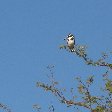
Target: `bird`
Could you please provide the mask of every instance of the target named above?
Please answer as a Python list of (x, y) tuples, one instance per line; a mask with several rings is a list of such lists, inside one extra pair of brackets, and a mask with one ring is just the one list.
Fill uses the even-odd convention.
[(68, 48), (73, 52), (74, 50), (75, 40), (75, 36), (72, 34), (70, 33), (68, 34), (66, 39)]

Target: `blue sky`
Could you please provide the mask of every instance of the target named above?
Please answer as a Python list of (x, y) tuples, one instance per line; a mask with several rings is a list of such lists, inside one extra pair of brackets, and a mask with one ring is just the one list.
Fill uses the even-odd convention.
[(73, 78), (76, 76), (80, 76), (85, 79), (88, 75), (92, 74), (96, 76), (96, 79), (99, 79), (93, 87), (93, 93), (96, 94), (95, 90), (98, 85), (103, 83), (101, 83), (101, 76), (105, 71), (105, 69), (100, 70), (100, 67), (89, 67), (85, 65), (83, 61), (79, 58), (69, 53), (64, 50), (59, 50), (59, 46), (62, 44), (65, 44), (64, 39), (69, 32), (73, 33), (76, 37), (76, 43), (79, 44), (88, 46), (88, 52), (89, 56), (93, 59), (97, 59), (103, 51), (112, 51), (112, 1), (110, 0), (74, 0), (12, 0), (1, 0), (0, 3), (0, 90), (0, 102), (7, 104), (11, 108), (13, 112), (35, 112), (32, 108), (32, 104), (38, 104), (42, 105), (44, 111), (46, 111), (48, 106), (52, 103), (57, 107), (57, 112), (64, 111), (73, 111), (68, 109), (63, 105), (58, 102), (52, 95), (41, 90), (36, 88), (36, 82), (39, 81), (45, 82), (49, 82), (46, 75), (50, 73), (46, 68), (46, 66), (51, 64), (55, 65), (55, 77), (60, 83), (61, 87), (68, 87), (68, 91), (71, 86), (76, 88), (76, 83), (73, 82)]

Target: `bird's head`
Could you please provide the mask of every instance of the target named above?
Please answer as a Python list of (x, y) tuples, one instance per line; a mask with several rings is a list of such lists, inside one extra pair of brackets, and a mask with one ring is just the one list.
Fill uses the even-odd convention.
[(65, 40), (69, 39), (70, 40), (74, 40), (74, 38), (75, 38), (73, 34), (69, 33), (66, 38), (63, 39)]
[(67, 42), (72, 41), (76, 40), (75, 39), (74, 35), (70, 33), (68, 34), (66, 40), (67, 38)]

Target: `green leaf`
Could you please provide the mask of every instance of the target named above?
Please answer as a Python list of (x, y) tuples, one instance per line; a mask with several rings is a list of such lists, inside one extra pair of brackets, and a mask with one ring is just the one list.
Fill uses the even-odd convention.
[(108, 80), (106, 84), (106, 88), (111, 94), (112, 92), (112, 81), (110, 80)]

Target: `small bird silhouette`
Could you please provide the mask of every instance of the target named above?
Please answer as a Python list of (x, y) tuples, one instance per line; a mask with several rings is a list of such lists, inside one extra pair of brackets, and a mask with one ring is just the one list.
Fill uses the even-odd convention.
[(74, 50), (75, 40), (75, 39), (74, 35), (70, 33), (71, 34), (68, 34), (66, 39), (68, 48), (72, 51)]

